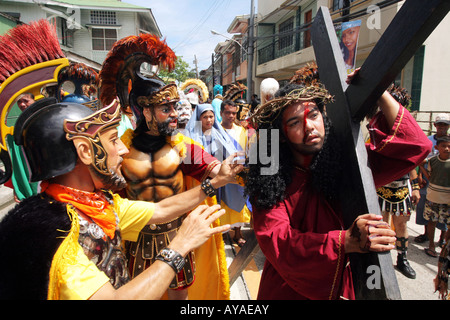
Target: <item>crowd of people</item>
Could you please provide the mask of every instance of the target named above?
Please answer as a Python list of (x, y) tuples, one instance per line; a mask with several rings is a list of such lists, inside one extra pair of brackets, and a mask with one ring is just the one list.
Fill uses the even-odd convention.
[[(368, 125), (370, 137), (366, 145), (383, 216), (362, 212), (348, 229), (344, 227), (342, 210), (337, 195), (342, 172), (338, 171), (340, 149), (325, 107), (333, 98), (320, 81), (317, 67), (309, 65), (295, 74), (284, 88), (272, 77), (261, 82), (260, 101), (255, 94), (249, 104), (243, 99), (247, 87), (237, 82), (224, 91), (223, 86), (215, 85), (212, 96), (200, 79), (189, 79), (183, 84), (165, 83), (156, 75), (142, 73), (141, 64), (158, 65), (169, 70), (175, 68), (176, 56), (165, 42), (152, 35), (142, 34), (118, 40), (107, 56), (99, 73), (82, 64), (68, 62), (59, 47), (53, 48), (61, 67), (52, 90), (48, 88), (45, 95), (28, 94), (29, 87), (12, 89), (21, 112), (12, 131), (2, 130), (2, 139), (8, 137), (7, 151), (14, 165), (10, 179), (5, 184), (14, 189), (17, 204), (0, 222), (0, 260), (9, 262), (0, 264), (0, 299), (121, 299), (230, 300), (230, 290), (223, 236), (229, 232), (236, 246), (243, 247), (247, 243), (241, 228), (250, 225), (266, 258), (257, 299), (355, 299), (349, 253), (388, 252), (396, 247), (398, 253), (397, 266), (406, 277), (414, 278), (415, 274), (406, 257), (408, 238), (406, 225), (415, 204), (417, 223), (425, 225), (425, 233), (414, 240), (418, 242), (429, 241), (428, 255), (437, 256), (433, 239), (436, 227), (441, 230), (439, 270), (434, 283), (442, 298), (447, 298), (449, 223), (449, 118), (441, 113), (434, 122), (438, 133), (428, 138), (405, 107), (408, 102), (398, 98), (398, 90), (387, 90), (379, 98)], [(249, 160), (252, 147), (270, 151), (273, 143), (279, 148), (275, 174), (261, 174), (272, 165), (260, 157)], [(57, 43), (56, 33), (43, 22), (17, 27), (15, 34), (32, 37), (38, 32)], [(40, 58), (14, 64), (5, 79), (26, 73), (29, 65), (35, 70), (47, 66)], [(15, 42), (14, 35), (5, 35), (0, 41)], [(27, 52), (23, 39), (16, 47)], [(73, 82), (72, 92), (63, 84)], [(358, 70), (348, 76), (350, 83)], [(38, 79), (34, 85), (39, 89), (42, 84)], [(269, 139), (261, 139), (263, 130)], [(12, 108), (12, 103), (1, 108)]]

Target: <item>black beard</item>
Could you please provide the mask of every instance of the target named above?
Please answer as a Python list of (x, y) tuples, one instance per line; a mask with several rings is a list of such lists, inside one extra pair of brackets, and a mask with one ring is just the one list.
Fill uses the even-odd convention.
[(93, 165), (90, 165), (90, 170), (94, 172), (94, 173), (99, 179), (102, 183), (103, 185), (103, 189), (110, 190), (114, 192), (118, 191), (126, 187), (127, 183), (124, 177), (118, 175), (117, 173), (110, 170), (110, 175), (106, 175), (97, 171)]
[(175, 133), (176, 129), (170, 129), (169, 127), (169, 123), (178, 118), (170, 117), (167, 120), (161, 123), (157, 123), (158, 128), (158, 132), (163, 136), (171, 136)]

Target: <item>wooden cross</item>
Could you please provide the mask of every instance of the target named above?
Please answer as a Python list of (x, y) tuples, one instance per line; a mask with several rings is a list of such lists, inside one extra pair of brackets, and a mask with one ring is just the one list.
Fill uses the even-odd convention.
[[(393, 81), (423, 43), (450, 10), (450, 0), (407, 0), (384, 33), (361, 68), (357, 78), (348, 86), (345, 81), (347, 74), (333, 24), (328, 10), (325, 6), (319, 9), (311, 29), (312, 40), (321, 80), (335, 98), (335, 102), (327, 106), (327, 112), (332, 121), (339, 138), (347, 149), (343, 152), (346, 168), (338, 168), (346, 173), (346, 179), (342, 180), (341, 195), (342, 210), (345, 214), (344, 221), (347, 229), (358, 215), (368, 212), (381, 214), (371, 171), (368, 166), (365, 145), (360, 126), (360, 122), (382, 94)], [(402, 299), (389, 253), (350, 254), (356, 299)], [(260, 248), (252, 232), (244, 246), (236, 256), (229, 268), (230, 287)], [(367, 287), (368, 277), (374, 275), (367, 270), (371, 266), (378, 266), (382, 276), (381, 289)]]
[[(327, 105), (327, 111), (343, 147), (344, 168), (338, 168), (344, 172), (347, 178), (342, 180), (340, 199), (344, 216), (345, 227), (348, 228), (358, 215), (368, 212), (381, 214), (371, 171), (368, 165), (366, 148), (360, 126), (360, 122), (400, 72), (431, 33), (446, 15), (450, 8), (450, 0), (406, 0), (362, 66), (358, 75), (350, 85), (346, 84), (347, 73), (331, 18), (327, 7), (320, 7), (311, 29), (313, 45), (321, 81), (334, 97), (335, 103)], [(356, 299), (401, 299), (390, 253), (351, 254), (350, 258), (355, 290)], [(372, 276), (375, 269), (367, 269), (378, 265), (382, 280), (379, 289), (368, 285), (368, 278)]]

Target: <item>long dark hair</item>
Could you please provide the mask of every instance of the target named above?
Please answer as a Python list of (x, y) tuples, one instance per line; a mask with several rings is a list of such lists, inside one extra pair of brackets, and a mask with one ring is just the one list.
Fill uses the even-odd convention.
[[(279, 143), (279, 157), (278, 169), (276, 173), (272, 175), (261, 175), (261, 168), (268, 167), (271, 164), (262, 164), (258, 159), (257, 163), (249, 165), (249, 170), (246, 179), (245, 194), (248, 195), (253, 206), (257, 208), (270, 208), (284, 200), (286, 188), (292, 181), (292, 177), (294, 168), (293, 155), (282, 129), (282, 117), (283, 111), (273, 116), (275, 118), (257, 124), (257, 132), (262, 129), (267, 129), (267, 149), (270, 155), (272, 148), (271, 135), (274, 129), (278, 130), (281, 138), (275, 143)], [(325, 134), (325, 138), (323, 147), (314, 157), (309, 169), (311, 173), (311, 182), (316, 189), (324, 194), (326, 198), (333, 199), (336, 195), (336, 188), (340, 173), (339, 166), (339, 147), (334, 136), (333, 130), (330, 119), (326, 115), (325, 107), (322, 100), (318, 99), (315, 101), (319, 108), (324, 120)], [(277, 91), (274, 97), (282, 97), (287, 95), (295, 89), (303, 88), (303, 85), (291, 83)], [(261, 141), (259, 141), (257, 147), (259, 150)]]

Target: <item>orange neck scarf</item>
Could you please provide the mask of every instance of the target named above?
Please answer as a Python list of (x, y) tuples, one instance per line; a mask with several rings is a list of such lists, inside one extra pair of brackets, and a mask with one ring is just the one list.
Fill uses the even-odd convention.
[(57, 184), (48, 184), (43, 182), (41, 185), (42, 190), (47, 194), (56, 200), (65, 203), (69, 203), (92, 219), (98, 226), (100, 226), (107, 236), (113, 239), (115, 234), (116, 224), (116, 218), (112, 206), (105, 197), (102, 192), (97, 192), (93, 193), (75, 189), (65, 186)]

